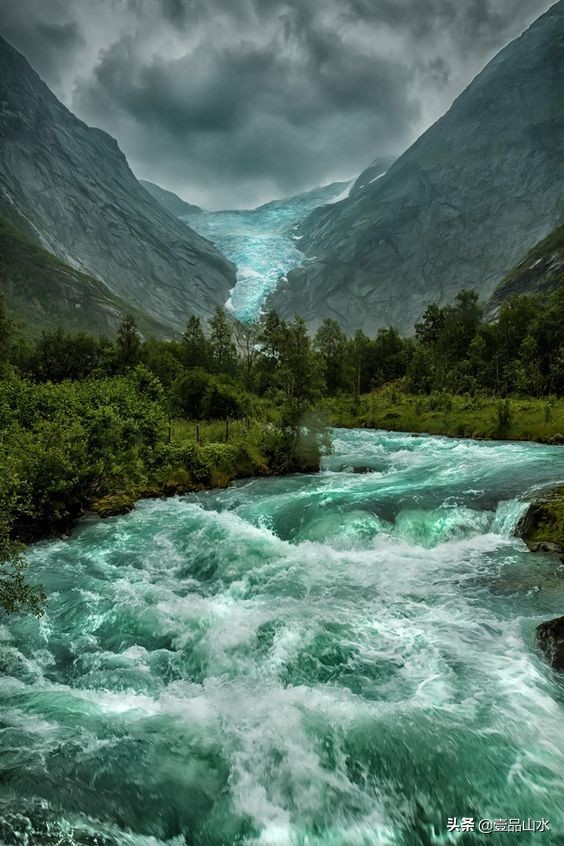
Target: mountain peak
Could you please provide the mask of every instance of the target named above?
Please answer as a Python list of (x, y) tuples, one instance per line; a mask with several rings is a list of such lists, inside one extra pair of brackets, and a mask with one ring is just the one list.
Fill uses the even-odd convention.
[(272, 304), (284, 314), (303, 313), (314, 327), (326, 316), (337, 318), (351, 331), (360, 326), (369, 331), (391, 323), (408, 332), (430, 302), (448, 303), (463, 288), (473, 288), (486, 298), (527, 249), (547, 235), (563, 219), (564, 199), (564, 0), (559, 1), (521, 36), (499, 53), (454, 102), (449, 110), (398, 159), (383, 176), (350, 193), (349, 199), (310, 216), (300, 228), (300, 246), (310, 259), (305, 267), (288, 275), (289, 282), (276, 293)]
[(216, 305), (224, 305), (235, 280), (234, 268), (215, 247), (165, 210), (137, 181), (115, 139), (100, 129), (91, 128), (74, 116), (52, 93), (23, 56), (4, 39), (0, 39), (0, 204), (5, 208), (12, 208), (37, 234), (42, 244), (61, 259), (104, 282), (114, 294), (175, 329), (180, 329), (190, 314), (210, 315)]

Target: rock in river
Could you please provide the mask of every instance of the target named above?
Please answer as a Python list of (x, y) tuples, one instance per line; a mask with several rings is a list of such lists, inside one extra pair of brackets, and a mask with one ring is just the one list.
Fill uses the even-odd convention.
[(560, 671), (564, 671), (564, 616), (545, 622), (539, 625), (536, 630), (536, 642), (538, 647), (553, 668)]

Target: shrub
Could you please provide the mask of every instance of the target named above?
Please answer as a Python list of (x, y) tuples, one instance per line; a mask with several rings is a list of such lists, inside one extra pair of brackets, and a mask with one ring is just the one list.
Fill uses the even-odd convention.
[(235, 419), (239, 419), (248, 415), (250, 405), (247, 395), (238, 390), (230, 385), (213, 378), (208, 385), (203, 398), (202, 407), (202, 414), (205, 419), (213, 420), (224, 419), (228, 417)]
[(498, 433), (502, 433), (506, 432), (512, 423), (513, 415), (511, 404), (507, 398), (498, 402), (496, 409), (497, 423), (497, 429)]

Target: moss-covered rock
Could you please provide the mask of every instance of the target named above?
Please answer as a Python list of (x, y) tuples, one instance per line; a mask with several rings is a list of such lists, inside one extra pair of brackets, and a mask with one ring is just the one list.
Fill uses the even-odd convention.
[(107, 495), (93, 502), (90, 509), (103, 518), (125, 514), (133, 510), (138, 496), (136, 492), (126, 491)]
[(559, 554), (564, 554), (564, 488), (559, 488), (533, 503), (521, 521), (518, 527), (518, 533), (532, 551), (545, 552)]

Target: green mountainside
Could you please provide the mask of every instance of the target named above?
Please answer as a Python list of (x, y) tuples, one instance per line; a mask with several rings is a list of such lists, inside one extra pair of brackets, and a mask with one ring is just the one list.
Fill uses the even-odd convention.
[(140, 312), (111, 292), (103, 282), (73, 268), (56, 257), (40, 245), (21, 219), (16, 222), (0, 216), (0, 288), (10, 312), (17, 320), (24, 323), (28, 334), (37, 336), (42, 330), (63, 327), (68, 331), (85, 331), (97, 334), (114, 335), (124, 314), (133, 313), (143, 334), (167, 335), (171, 333), (164, 325)]
[(546, 294), (552, 292), (564, 284), (564, 225), (560, 225), (545, 238), (539, 242), (528, 252), (526, 256), (507, 276), (497, 288), (488, 304), (488, 311), (492, 316), (496, 315), (501, 305), (511, 297), (517, 295), (541, 293)]

